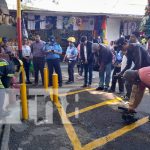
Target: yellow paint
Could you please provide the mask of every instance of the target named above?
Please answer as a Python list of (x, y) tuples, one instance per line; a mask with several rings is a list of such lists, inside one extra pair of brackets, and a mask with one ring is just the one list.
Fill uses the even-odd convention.
[(58, 75), (57, 74), (53, 74), (53, 101), (58, 101), (59, 100), (58, 95)]
[(60, 101), (59, 103), (58, 94), (58, 76), (57, 74), (53, 74), (53, 98), (54, 104), (55, 104), (57, 109), (59, 113), (63, 124), (70, 140), (72, 143), (74, 150), (80, 150), (82, 148), (81, 145), (81, 144), (75, 131), (71, 123), (68, 118), (66, 113), (61, 105)]
[(61, 105), (59, 101), (56, 101), (54, 102), (57, 108), (61, 118), (63, 124), (66, 131), (71, 142), (73, 146), (73, 149), (76, 150), (81, 150), (82, 148), (80, 141), (78, 138), (78, 137), (71, 123), (68, 118), (66, 113)]
[(91, 91), (96, 89), (94, 88), (88, 88), (90, 89), (87, 88), (85, 89), (84, 89), (72, 92), (64, 93), (58, 95), (61, 96), (66, 96), (75, 94), (87, 91)]
[(44, 69), (44, 88), (47, 89), (48, 89), (49, 80), (48, 82), (49, 79), (48, 78), (48, 68), (46, 66)]
[(51, 88), (49, 88), (50, 99), (53, 101), (53, 89)]
[(114, 132), (110, 134), (108, 134), (108, 135), (101, 138), (94, 140), (96, 141), (91, 142), (84, 146), (83, 145), (83, 149), (81, 150), (92, 150), (98, 147), (100, 147), (117, 138), (133, 130), (138, 127), (140, 127), (140, 126), (145, 124), (145, 123), (149, 122), (149, 117), (145, 117), (137, 121), (136, 122), (126, 126), (118, 130), (117, 130)]
[(23, 120), (28, 120), (29, 116), (28, 115), (28, 109), (27, 96), (26, 84), (22, 83), (24, 84), (21, 84), (21, 97), (22, 111), (22, 116)]
[(96, 108), (101, 107), (103, 106), (112, 104), (117, 103), (117, 102), (123, 100), (120, 98), (115, 98), (117, 99), (109, 100), (105, 101), (91, 106), (84, 108), (80, 110), (78, 110), (74, 112), (70, 113), (66, 116), (71, 117), (72, 117), (79, 114), (92, 110)]

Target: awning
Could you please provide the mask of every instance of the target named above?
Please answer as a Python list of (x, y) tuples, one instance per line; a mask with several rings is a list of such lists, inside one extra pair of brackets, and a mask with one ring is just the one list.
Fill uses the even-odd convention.
[(5, 0), (0, 0), (0, 10), (1, 10), (3, 14), (5, 14), (9, 15), (9, 12), (7, 4)]

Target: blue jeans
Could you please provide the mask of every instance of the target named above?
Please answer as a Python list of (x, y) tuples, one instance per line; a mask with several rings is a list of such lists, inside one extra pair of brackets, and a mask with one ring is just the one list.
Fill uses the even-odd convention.
[(84, 85), (88, 85), (86, 84), (91, 85), (92, 83), (92, 77), (93, 65), (91, 64), (84, 64)]
[(106, 88), (110, 87), (109, 86), (111, 74), (111, 63), (110, 63), (106, 65), (105, 65), (102, 71), (99, 72), (99, 79), (100, 77), (99, 87)]
[(59, 86), (60, 85), (62, 85), (62, 74), (60, 64), (60, 59), (52, 59), (54, 60), (48, 59), (47, 61), (49, 73), (49, 86), (53, 85), (52, 84), (52, 76), (54, 71), (55, 69), (55, 71), (58, 75)]

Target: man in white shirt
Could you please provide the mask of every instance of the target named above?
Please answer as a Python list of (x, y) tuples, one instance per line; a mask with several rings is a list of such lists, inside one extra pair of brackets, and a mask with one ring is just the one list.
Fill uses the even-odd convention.
[(92, 79), (93, 63), (93, 59), (92, 46), (92, 42), (90, 42), (88, 41), (86, 36), (83, 36), (81, 39), (81, 43), (80, 52), (81, 62), (83, 63), (84, 67), (84, 74), (85, 72), (84, 77), (84, 83), (83, 87), (90, 87), (92, 83)]

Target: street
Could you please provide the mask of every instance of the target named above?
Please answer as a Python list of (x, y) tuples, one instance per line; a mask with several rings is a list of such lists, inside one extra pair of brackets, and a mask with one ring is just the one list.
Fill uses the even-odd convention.
[[(95, 77), (93, 87), (88, 89), (84, 89), (80, 88), (82, 80), (76, 83), (72, 85), (65, 85), (62, 89), (63, 92), (60, 91), (60, 97), (58, 102), (54, 102), (53, 106), (53, 123), (49, 124), (45, 123), (38, 124), (34, 124), (34, 122), (25, 123), (18, 125), (12, 125), (11, 128), (9, 143), (9, 150), (26, 150), (28, 149), (33, 150), (37, 149), (38, 150), (69, 150), (73, 149), (77, 150), (81, 149), (88, 150), (96, 149), (97, 150), (136, 150), (142, 150), (140, 149), (148, 150), (150, 145), (150, 135), (149, 116), (150, 112), (149, 107), (149, 94), (147, 90), (144, 97), (142, 102), (137, 110), (137, 117), (139, 117), (138, 121), (129, 125), (125, 124), (121, 118), (121, 114), (118, 110), (118, 105), (122, 103), (121, 99), (117, 96), (110, 93), (100, 92), (95, 91), (96, 83), (98, 83), (98, 78), (97, 73), (94, 73)], [(64, 66), (63, 73), (66, 77), (66, 69)], [(40, 106), (42, 106), (42, 98), (41, 102)]]

